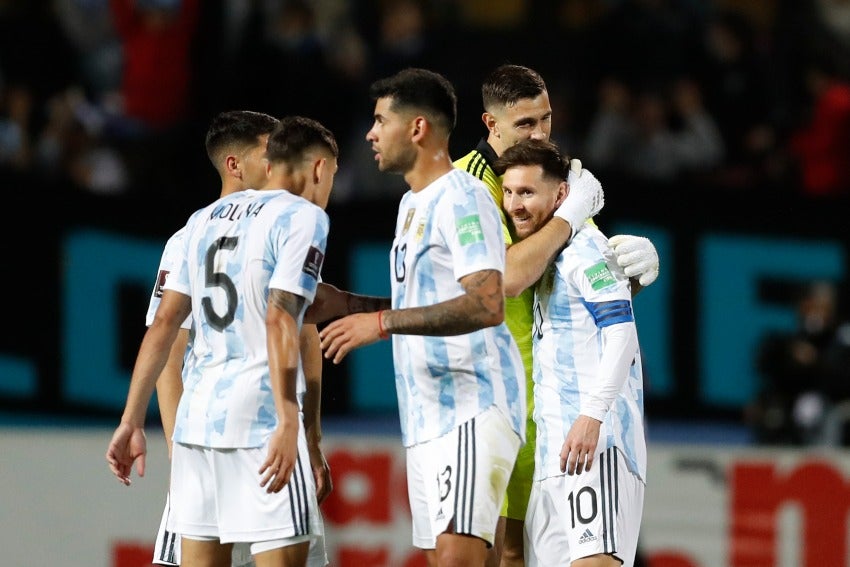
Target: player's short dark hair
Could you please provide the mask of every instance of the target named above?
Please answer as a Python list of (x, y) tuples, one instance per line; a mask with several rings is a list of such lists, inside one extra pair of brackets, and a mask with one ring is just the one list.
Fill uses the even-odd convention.
[(429, 119), (439, 126), (443, 127), (447, 133), (451, 133), (455, 127), (457, 111), (457, 99), (453, 85), (441, 74), (429, 70), (418, 68), (407, 68), (392, 76), (375, 81), (370, 88), (370, 94), (373, 100), (388, 97), (392, 99), (391, 108), (395, 110), (414, 109), (421, 112)]
[(503, 106), (508, 107), (512, 106), (522, 99), (535, 98), (547, 90), (546, 85), (541, 75), (532, 69), (524, 66), (512, 64), (504, 64), (491, 71), (484, 81), (481, 88), (483, 106), (485, 110), (489, 111), (495, 106)]
[(217, 169), (223, 153), (229, 150), (241, 151), (257, 144), (259, 137), (271, 133), (278, 124), (278, 120), (270, 115), (259, 112), (243, 110), (224, 111), (215, 116), (206, 132), (205, 145), (208, 157)]
[(322, 148), (337, 158), (339, 153), (337, 142), (331, 131), (316, 120), (300, 116), (289, 116), (281, 119), (269, 138), (265, 157), (272, 163), (283, 163), (294, 165), (301, 161), (309, 150), (316, 148)]
[(544, 177), (561, 180), (566, 180), (569, 173), (570, 163), (570, 158), (561, 152), (557, 145), (549, 141), (527, 139), (507, 148), (494, 164), (494, 171), (499, 175), (503, 175), (506, 170), (512, 167), (523, 166), (542, 166)]

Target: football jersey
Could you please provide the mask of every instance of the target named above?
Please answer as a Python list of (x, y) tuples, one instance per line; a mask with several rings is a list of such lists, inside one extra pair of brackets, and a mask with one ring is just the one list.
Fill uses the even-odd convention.
[[(527, 412), (533, 412), (532, 377), (533, 368), (532, 355), (533, 349), (532, 340), (534, 291), (531, 286), (515, 297), (505, 297), (505, 321), (518, 346), (526, 373), (527, 402)], [(508, 246), (514, 243), (509, 224), (503, 208), (503, 200), (502, 177), (497, 175), (492, 167), (498, 157), (493, 148), (482, 138), (474, 151), (455, 161), (453, 165), (468, 172), (479, 179), (485, 184), (499, 211), (505, 243)]]
[[(269, 288), (279, 289), (304, 297), (306, 307), (314, 298), (325, 251), (329, 227), (328, 217), (322, 209), (302, 198), (281, 190), (246, 190), (223, 197), (192, 215), (186, 226), (179, 269), (166, 279), (165, 287), (190, 296), (192, 300), (192, 323), (194, 335), (184, 368), (184, 392), (178, 407), (174, 438), (178, 442), (216, 448), (261, 447), (277, 426), (278, 420), (270, 384), (265, 322)], [(299, 391), (303, 390), (304, 376), (299, 364), (298, 373)], [(297, 317), (300, 324), (303, 312)]]
[[(604, 347), (602, 329), (609, 325), (634, 324), (629, 281), (617, 264), (603, 234), (594, 227), (586, 225), (557, 258), (538, 283), (535, 296), (534, 367), (534, 419), (537, 426), (537, 451), (535, 461), (535, 480), (562, 474), (560, 470), (560, 451), (571, 426), (579, 415), (583, 404), (597, 403), (603, 385), (598, 376), (599, 364)], [(596, 454), (614, 446), (622, 450), (629, 470), (646, 481), (646, 447), (643, 422), (643, 381), (640, 354), (636, 348), (627, 376), (602, 422)]]
[[(160, 304), (165, 282), (169, 274), (175, 271), (179, 264), (183, 237), (185, 233), (185, 226), (176, 232), (169, 238), (164, 247), (146, 315), (145, 323), (148, 327), (152, 325), (157, 309)], [(188, 329), (191, 327), (191, 315), (182, 323), (181, 328)]]
[(475, 149), (453, 162), (454, 167), (464, 170), (483, 182), (497, 205), (502, 222), (506, 243), (512, 243), (512, 239), (509, 233), (507, 217), (502, 207), (503, 200), (502, 177), (496, 174), (493, 167), (498, 157), (495, 151), (485, 139), (481, 139)]
[[(403, 441), (406, 447), (439, 437), (494, 405), (502, 410), (520, 436), (524, 439), (525, 399), (525, 383), (523, 367), (516, 344), (506, 325), (501, 324), (458, 336), (393, 335), (393, 353)], [(505, 250), (498, 209), (479, 180), (459, 169), (453, 169), (419, 192), (408, 191), (401, 200), (390, 260), (393, 309), (428, 306), (455, 298), (465, 293), (458, 280), (472, 273), (484, 270), (504, 272)]]

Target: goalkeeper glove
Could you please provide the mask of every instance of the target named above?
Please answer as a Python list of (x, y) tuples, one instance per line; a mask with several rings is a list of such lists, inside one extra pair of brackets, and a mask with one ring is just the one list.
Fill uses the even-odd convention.
[(568, 176), (569, 194), (562, 204), (556, 210), (554, 215), (560, 217), (570, 224), (572, 231), (570, 241), (586, 221), (598, 213), (604, 207), (604, 195), (601, 184), (590, 171), (582, 169), (580, 160), (573, 158), (570, 162), (570, 172)]
[(609, 243), (615, 255), (618, 265), (624, 268), (625, 275), (631, 278), (636, 276), (641, 286), (646, 287), (653, 283), (659, 275), (659, 257), (655, 247), (648, 238), (630, 235), (617, 235), (609, 238)]

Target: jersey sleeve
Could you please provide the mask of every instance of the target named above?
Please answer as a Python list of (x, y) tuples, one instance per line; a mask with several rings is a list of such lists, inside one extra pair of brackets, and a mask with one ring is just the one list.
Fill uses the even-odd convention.
[(628, 279), (620, 270), (610, 270), (608, 261), (610, 254), (604, 238), (586, 237), (573, 242), (566, 254), (570, 257), (569, 277), (578, 289), (585, 305), (602, 336), (602, 352), (592, 389), (582, 396), (580, 413), (602, 421), (622, 388), (637, 350), (637, 334)]
[(192, 227), (204, 210), (204, 208), (195, 212), (189, 219), (183, 230), (183, 235), (175, 249), (174, 259), (171, 265), (173, 269), (168, 275), (163, 284), (163, 289), (170, 289), (191, 297), (191, 291), (189, 279), (189, 270), (188, 265), (190, 236), (192, 232)]
[[(611, 267), (617, 263), (608, 251), (604, 240), (581, 239), (572, 243), (569, 249), (570, 262), (564, 265), (568, 273), (563, 276), (575, 285), (597, 324), (600, 328), (619, 322), (634, 320), (631, 308), (631, 298), (630, 283), (620, 269)], [(613, 305), (619, 305), (625, 310), (619, 315), (609, 309)]]
[[(172, 272), (176, 273), (180, 266), (181, 249), (185, 232), (185, 227), (183, 227), (169, 238), (164, 247), (151, 296), (145, 320), (146, 326), (151, 326), (160, 303), (167, 279)], [(191, 315), (181, 324), (181, 328), (188, 329), (191, 327)]]
[(276, 225), (277, 239), (277, 260), (269, 284), (270, 288), (280, 289), (304, 297), (308, 303), (312, 303), (320, 277), (325, 253), (329, 228), (329, 220), (327, 214), (320, 208), (305, 202), (305, 206), (296, 208), (298, 212), (280, 217)]
[(442, 230), (452, 254), (454, 275), (457, 280), (477, 271), (488, 270), (496, 270), (503, 273), (505, 264), (505, 245), (501, 222), (496, 205), (488, 195), (477, 186), (468, 186), (465, 191), (455, 191), (451, 199), (447, 199), (440, 218)]
[(477, 149), (452, 162), (454, 167), (465, 171), (482, 182), (496, 205), (498, 210), (503, 229), (503, 235), (505, 240), (505, 244), (509, 245), (513, 243), (513, 238), (510, 232), (507, 216), (502, 206), (503, 200), (502, 178), (495, 173), (486, 157)]

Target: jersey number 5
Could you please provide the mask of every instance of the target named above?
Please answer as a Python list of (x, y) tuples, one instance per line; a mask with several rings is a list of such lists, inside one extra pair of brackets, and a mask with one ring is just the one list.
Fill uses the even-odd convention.
[(211, 298), (207, 296), (202, 299), (202, 307), (206, 318), (213, 329), (220, 332), (233, 322), (238, 302), (236, 288), (232, 280), (223, 272), (215, 271), (215, 262), (216, 254), (222, 250), (234, 250), (238, 242), (238, 237), (222, 237), (214, 242), (207, 251), (205, 259), (205, 287), (209, 288), (214, 287), (222, 288), (226, 296), (226, 312), (220, 316), (213, 307)]

